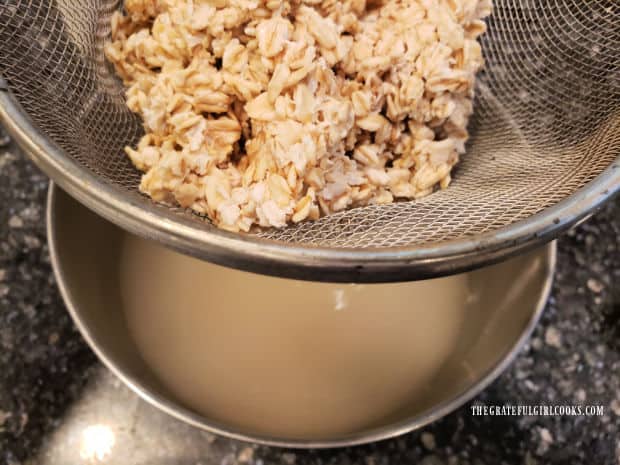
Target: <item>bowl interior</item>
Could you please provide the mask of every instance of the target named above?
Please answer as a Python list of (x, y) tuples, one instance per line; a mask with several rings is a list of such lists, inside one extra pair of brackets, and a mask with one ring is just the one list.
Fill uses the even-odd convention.
[(178, 400), (162, 384), (140, 356), (126, 323), (119, 288), (119, 259), (123, 238), (127, 233), (89, 211), (59, 189), (53, 189), (50, 195), (49, 214), (50, 245), (56, 273), (63, 296), (80, 330), (104, 363), (144, 398), (171, 414), (193, 424), (224, 435), (266, 443), (290, 446), (332, 446), (365, 442), (395, 435), (420, 426), (451, 411), (473, 396), (497, 376), (513, 357), (535, 324), (548, 295), (555, 257), (553, 244), (541, 249), (496, 265), (471, 272), (470, 284), (481, 292), (476, 318), (465, 318), (456, 346), (433, 379), (432, 388), (422, 398), (418, 397), (379, 424), (369, 424), (365, 428), (337, 437), (266, 437), (257, 431), (245, 430), (237, 425), (224, 423), (202, 416)]

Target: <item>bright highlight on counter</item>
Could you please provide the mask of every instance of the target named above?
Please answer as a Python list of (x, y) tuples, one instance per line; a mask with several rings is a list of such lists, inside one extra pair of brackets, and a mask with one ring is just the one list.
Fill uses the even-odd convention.
[(82, 436), (80, 450), (80, 457), (85, 460), (94, 461), (101, 461), (108, 457), (111, 453), (116, 441), (114, 432), (107, 426), (99, 424), (95, 424), (84, 429)]

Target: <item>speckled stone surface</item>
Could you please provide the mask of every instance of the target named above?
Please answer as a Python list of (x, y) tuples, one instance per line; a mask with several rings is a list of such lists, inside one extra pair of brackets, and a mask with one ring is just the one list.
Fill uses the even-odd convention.
[[(423, 430), (369, 446), (323, 451), (294, 451), (255, 446), (212, 436), (170, 419), (136, 397), (101, 366), (75, 330), (59, 296), (50, 267), (46, 243), (44, 205), (48, 180), (0, 134), (0, 464), (37, 464), (60, 465), (96, 463), (127, 465), (232, 465), (238, 463), (261, 465), (359, 464), (364, 465), (405, 464), (437, 465), (564, 464), (620, 465), (620, 201), (616, 199), (585, 224), (560, 239), (558, 270), (551, 300), (533, 338), (508, 371), (472, 402)], [(472, 416), (471, 405), (506, 405), (602, 405), (605, 411), (603, 416)], [(89, 438), (99, 437), (99, 449), (89, 447)]]

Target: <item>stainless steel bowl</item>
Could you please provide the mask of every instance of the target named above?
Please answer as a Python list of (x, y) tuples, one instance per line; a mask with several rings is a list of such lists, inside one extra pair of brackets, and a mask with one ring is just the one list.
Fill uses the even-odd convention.
[[(195, 426), (223, 436), (275, 446), (323, 448), (361, 444), (400, 435), (425, 425), (447, 414), (471, 399), (503, 372), (524, 345), (542, 312), (549, 294), (555, 265), (555, 242), (535, 251), (496, 265), (471, 272), (471, 280), (483, 289), (480, 304), (485, 316), (483, 325), (469, 329), (435, 379), (437, 387), (422, 400), (403, 407), (398, 417), (385, 424), (335, 437), (298, 438), (290, 437), (270, 437), (243, 430), (203, 416), (184, 405), (163, 387), (140, 357), (126, 325), (119, 292), (118, 261), (121, 239), (127, 233), (88, 210), (52, 184), (48, 199), (48, 237), (54, 271), (65, 302), (77, 326), (86, 340), (106, 366), (142, 398), (173, 416)], [(514, 286), (515, 281), (520, 281), (520, 286)]]

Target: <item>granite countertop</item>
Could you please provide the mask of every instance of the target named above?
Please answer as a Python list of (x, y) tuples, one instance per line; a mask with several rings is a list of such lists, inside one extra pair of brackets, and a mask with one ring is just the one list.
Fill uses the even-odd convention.
[(25, 158), (14, 144), (0, 134), (0, 464), (30, 464), (67, 465), (98, 463), (128, 465), (232, 465), (238, 462), (257, 465), (385, 464), (457, 465), (544, 464), (581, 464), (620, 465), (620, 285), (620, 201), (616, 199), (581, 226), (560, 239), (558, 269), (551, 299), (534, 336), (512, 366), (473, 402), (484, 405), (522, 404), (603, 405), (603, 416), (472, 416), (469, 404), (421, 431), (367, 446), (323, 451), (295, 451), (256, 446), (214, 436), (174, 421), (139, 399), (101, 366), (74, 328), (58, 293), (50, 265), (45, 234), (45, 199), (48, 180)]

